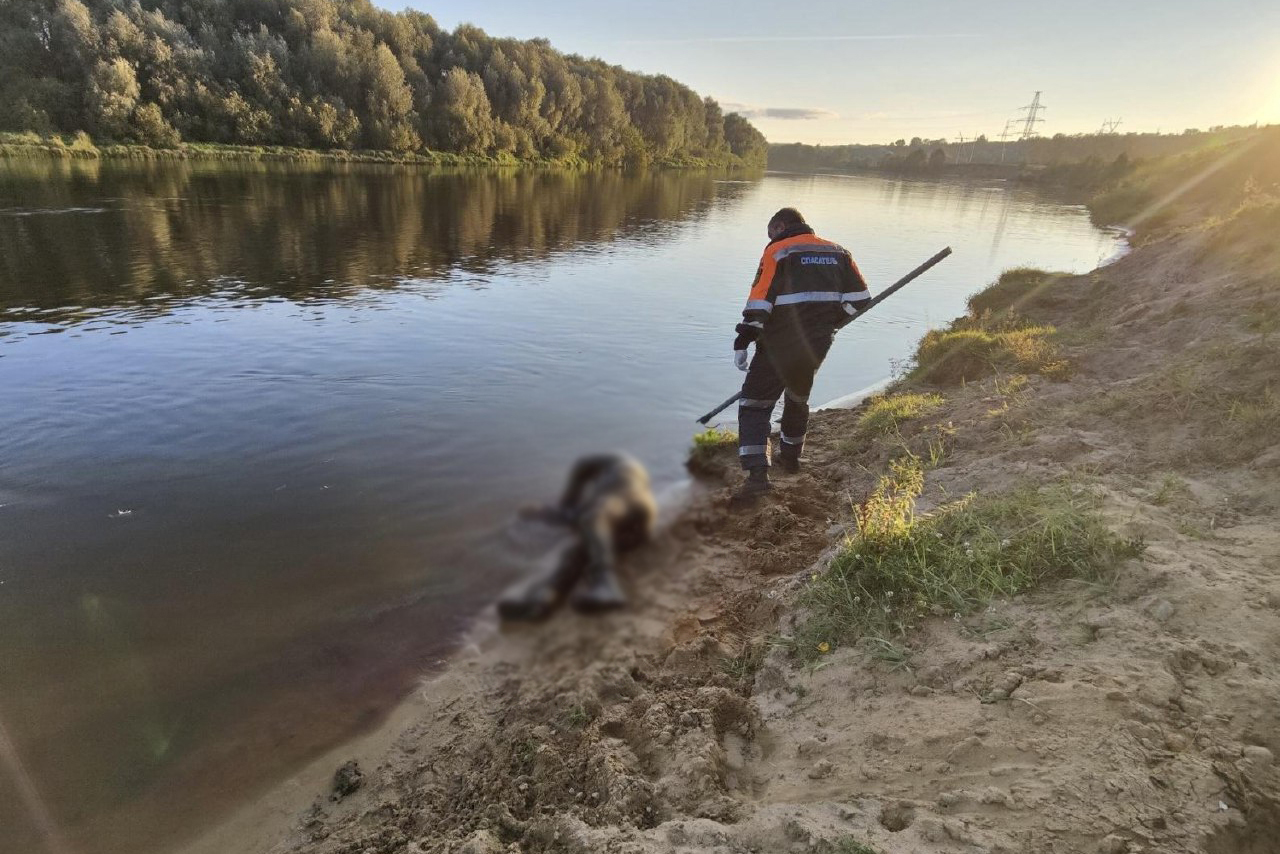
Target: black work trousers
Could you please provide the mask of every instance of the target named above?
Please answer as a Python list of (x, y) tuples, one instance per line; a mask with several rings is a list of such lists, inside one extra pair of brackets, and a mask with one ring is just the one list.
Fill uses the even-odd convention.
[(802, 450), (809, 417), (809, 398), (814, 378), (831, 345), (834, 335), (834, 330), (828, 333), (806, 335), (803, 339), (792, 342), (758, 342), (756, 352), (744, 380), (738, 413), (740, 462), (744, 469), (767, 467), (770, 461), (769, 444), (771, 415), (780, 396), (785, 398), (781, 422), (781, 439), (785, 452), (798, 457)]

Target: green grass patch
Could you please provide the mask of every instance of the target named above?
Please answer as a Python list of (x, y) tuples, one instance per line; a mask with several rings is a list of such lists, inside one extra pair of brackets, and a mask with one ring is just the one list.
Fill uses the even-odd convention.
[(842, 837), (836, 840), (828, 841), (824, 840), (817, 845), (815, 849), (820, 854), (881, 854), (878, 850), (852, 837)]
[(905, 392), (897, 394), (876, 395), (869, 400), (858, 422), (859, 428), (867, 432), (881, 434), (888, 434), (896, 431), (901, 422), (928, 414), (940, 408), (944, 402), (940, 394)]
[(427, 150), (419, 152), (398, 152), (382, 150), (311, 149), (277, 145), (251, 145), (187, 142), (168, 147), (155, 147), (135, 142), (116, 142), (96, 145), (87, 133), (41, 135), (27, 131), (16, 133), (0, 132), (0, 157), (46, 159), (82, 158), (139, 161), (210, 160), (229, 161), (266, 161), (336, 163), (377, 163), (439, 167), (509, 167), (522, 166), (568, 168), (585, 168), (591, 165), (580, 157), (547, 158), (539, 157), (520, 159), (507, 153), (490, 156)]
[(878, 650), (931, 614), (969, 613), (996, 598), (1017, 594), (1053, 578), (1098, 579), (1122, 559), (1140, 554), (1142, 544), (1121, 539), (1108, 531), (1097, 513), (1095, 496), (1066, 482), (1038, 489), (1029, 486), (1002, 494), (971, 495), (924, 516), (916, 517), (916, 502), (923, 488), (923, 472), (919, 461), (908, 457), (895, 461), (867, 500), (856, 508), (857, 532), (847, 540), (827, 569), (813, 577), (799, 599), (807, 615), (789, 641), (795, 653), (809, 661), (837, 646), (869, 641)]
[(561, 729), (568, 730), (580, 730), (587, 726), (593, 718), (589, 711), (581, 704), (576, 704), (563, 713), (560, 717)]
[(737, 458), (738, 435), (736, 431), (717, 427), (709, 427), (703, 431), (694, 435), (686, 464), (689, 471), (696, 475), (712, 475), (723, 474), (726, 467), (731, 465)]
[(710, 457), (722, 452), (726, 449), (736, 449), (738, 442), (738, 432), (729, 429), (716, 427), (709, 427), (703, 431), (694, 435), (691, 452), (691, 457)]
[(1041, 269), (1028, 267), (1018, 267), (1004, 271), (999, 277), (996, 282), (968, 299), (968, 307), (971, 314), (976, 317), (986, 313), (997, 313), (1020, 309), (1040, 296), (1061, 276)]
[(91, 159), (99, 157), (100, 152), (86, 133), (82, 132), (66, 135), (55, 134), (41, 135), (28, 131), (22, 132), (0, 132), (0, 157), (13, 158), (64, 159), (74, 158)]
[(996, 372), (1037, 373), (1053, 379), (1064, 380), (1070, 377), (1070, 365), (1062, 357), (1055, 339), (1056, 331), (1054, 326), (1035, 324), (1010, 313), (998, 318), (986, 314), (959, 318), (946, 328), (931, 330), (921, 339), (916, 351), (916, 366), (909, 376), (929, 383), (943, 386), (963, 384)]
[[(493, 154), (465, 154), (425, 149), (410, 152), (361, 149), (316, 149), (277, 145), (232, 144), (197, 142), (176, 142), (172, 145), (154, 146), (132, 141), (113, 141), (94, 143), (86, 133), (41, 135), (30, 131), (0, 133), (0, 158), (23, 159), (52, 159), (85, 158), (136, 161), (165, 161), (188, 160), (377, 163), (434, 167), (528, 167), (562, 169), (592, 169), (603, 165), (577, 154), (519, 157), (509, 152)], [(690, 156), (662, 158), (650, 164), (656, 168), (670, 170), (756, 170), (757, 166), (732, 153), (726, 152), (711, 158)]]

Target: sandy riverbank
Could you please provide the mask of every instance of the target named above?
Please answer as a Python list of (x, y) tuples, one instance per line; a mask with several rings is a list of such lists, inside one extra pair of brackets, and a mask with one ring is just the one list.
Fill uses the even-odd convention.
[[(731, 508), (732, 458), (712, 458), (702, 490), (657, 544), (626, 564), (636, 604), (627, 612), (589, 621), (566, 613), (542, 626), (485, 635), (373, 737), (331, 755), (191, 848), (189, 852), (801, 852), (1271, 852), (1280, 823), (1280, 342), (1280, 144), (1273, 138), (1183, 166), (1208, 174), (1171, 198), (1154, 181), (1134, 209), (1135, 251), (1090, 274), (1010, 276), (975, 305), (991, 310), (962, 322), (921, 356), (922, 369), (889, 389), (889, 396), (926, 395), (928, 404), (873, 416), (874, 403), (815, 414), (806, 472), (779, 480), (774, 494), (751, 511)], [(902, 621), (822, 622), (824, 604), (814, 595), (857, 548), (867, 509), (891, 463), (908, 458), (923, 476), (914, 519), (943, 518), (965, 495), (1015, 505), (1029, 496), (1067, 495), (1064, 528), (1099, 522), (1115, 559), (1076, 568), (1040, 567), (1015, 596), (958, 591), (951, 603), (923, 598)], [(333, 771), (346, 758), (359, 759), (362, 785), (340, 800), (329, 797)]]

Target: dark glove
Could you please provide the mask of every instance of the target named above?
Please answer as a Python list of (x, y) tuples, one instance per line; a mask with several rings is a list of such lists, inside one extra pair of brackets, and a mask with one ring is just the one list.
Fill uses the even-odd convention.
[(734, 351), (746, 350), (749, 345), (757, 340), (761, 332), (760, 327), (745, 323), (739, 323), (734, 329), (738, 333), (733, 345)]

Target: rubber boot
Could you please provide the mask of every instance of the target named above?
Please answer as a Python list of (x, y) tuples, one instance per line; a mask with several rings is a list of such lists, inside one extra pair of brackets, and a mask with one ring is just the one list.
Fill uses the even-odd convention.
[(801, 463), (799, 446), (781, 442), (779, 451), (775, 458), (777, 465), (785, 472), (789, 474), (797, 474), (801, 469)]
[(567, 551), (551, 571), (525, 585), (519, 585), (503, 594), (496, 605), (500, 618), (507, 621), (535, 621), (545, 619), (561, 606), (569, 592), (582, 576), (586, 557), (585, 551), (579, 544)]
[(767, 466), (760, 466), (748, 469), (748, 476), (735, 494), (733, 499), (735, 503), (748, 503), (753, 502), (771, 489), (768, 474), (769, 470)]
[(593, 562), (585, 571), (580, 585), (574, 592), (570, 601), (572, 607), (582, 613), (598, 613), (623, 607), (628, 603), (625, 594), (610, 564), (605, 562)]

